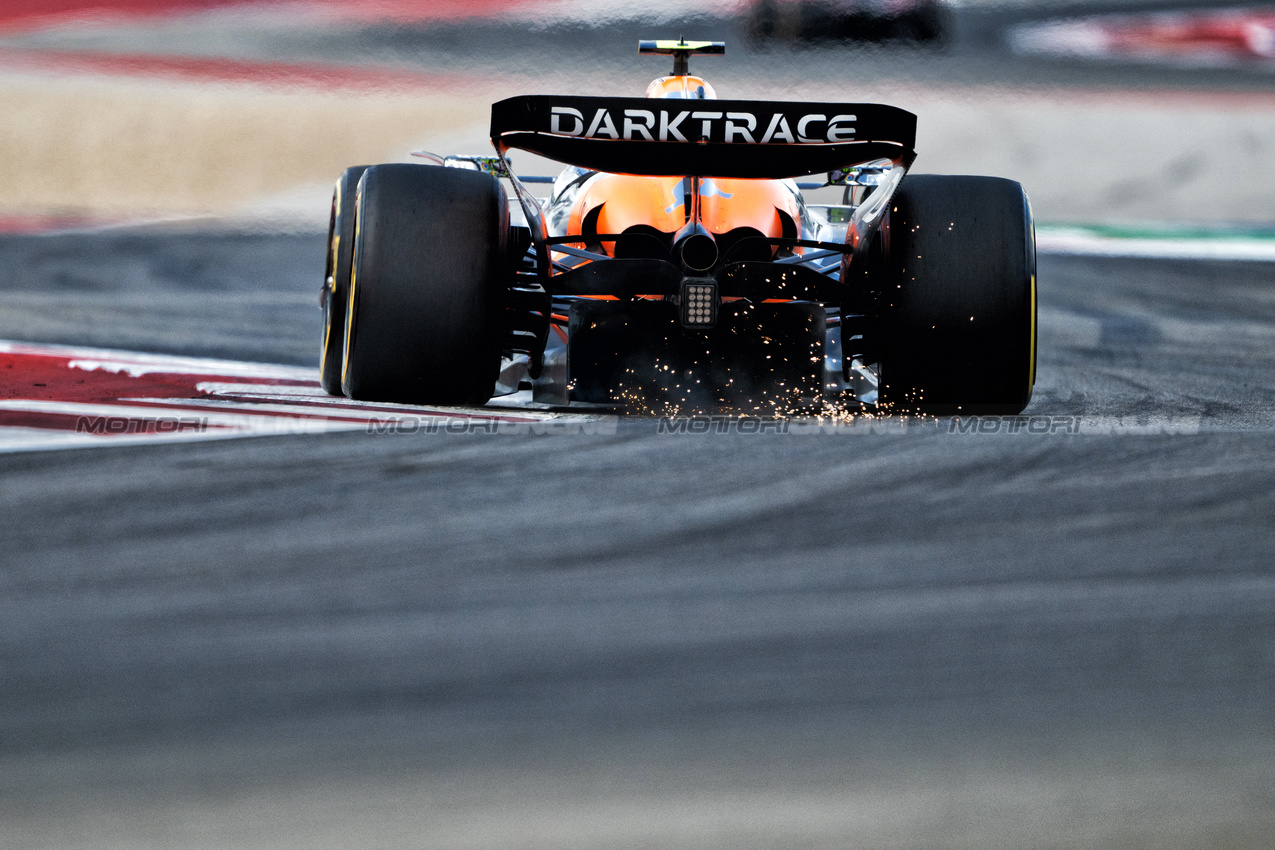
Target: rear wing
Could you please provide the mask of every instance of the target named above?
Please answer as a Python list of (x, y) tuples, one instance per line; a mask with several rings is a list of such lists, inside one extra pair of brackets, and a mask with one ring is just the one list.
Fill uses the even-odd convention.
[(497, 102), (492, 106), (491, 140), (502, 157), (513, 148), (590, 170), (637, 175), (780, 179), (803, 176), (884, 159), (908, 167), (915, 157), (916, 116), (904, 110), (880, 104), (812, 103), (733, 100), (689, 100), (634, 98), (523, 96)]

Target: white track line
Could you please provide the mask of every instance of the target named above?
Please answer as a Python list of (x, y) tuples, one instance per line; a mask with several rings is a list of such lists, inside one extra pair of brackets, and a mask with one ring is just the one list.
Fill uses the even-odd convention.
[(441, 408), (385, 403), (369, 403), (330, 397), (318, 386), (317, 370), (290, 366), (79, 347), (0, 341), (0, 354), (11, 368), (4, 371), (10, 398), (0, 398), (0, 452), (8, 452), (272, 435), (324, 433), (361, 430), (371, 433), (591, 433), (614, 428), (614, 417), (513, 407)]
[(1275, 261), (1275, 238), (1210, 235), (1179, 237), (1166, 236), (1130, 237), (1104, 235), (1079, 228), (1041, 227), (1037, 233), (1037, 248), (1040, 253), (1175, 259)]

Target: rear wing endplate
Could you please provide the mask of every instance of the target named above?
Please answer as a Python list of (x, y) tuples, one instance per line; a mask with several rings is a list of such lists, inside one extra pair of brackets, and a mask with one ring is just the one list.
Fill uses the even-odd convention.
[(537, 96), (522, 96), (492, 104), (491, 140), (501, 155), (514, 148), (590, 170), (641, 175), (777, 179), (798, 177), (884, 159), (908, 167), (915, 158), (916, 116), (905, 110), (878, 104)]

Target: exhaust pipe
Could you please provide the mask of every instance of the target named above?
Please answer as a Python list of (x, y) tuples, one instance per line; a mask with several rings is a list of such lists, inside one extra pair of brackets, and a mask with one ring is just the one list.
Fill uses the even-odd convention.
[(693, 222), (685, 225), (674, 237), (674, 256), (678, 258), (686, 270), (701, 273), (709, 271), (716, 265), (719, 255), (716, 242), (711, 233), (699, 223)]

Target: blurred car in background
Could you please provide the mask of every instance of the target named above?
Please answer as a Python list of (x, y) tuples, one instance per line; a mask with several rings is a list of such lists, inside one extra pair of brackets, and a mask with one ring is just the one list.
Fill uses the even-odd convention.
[(747, 34), (754, 40), (846, 40), (879, 42), (892, 40), (937, 43), (945, 38), (948, 28), (947, 11), (942, 0), (757, 0), (747, 6), (744, 14)]

